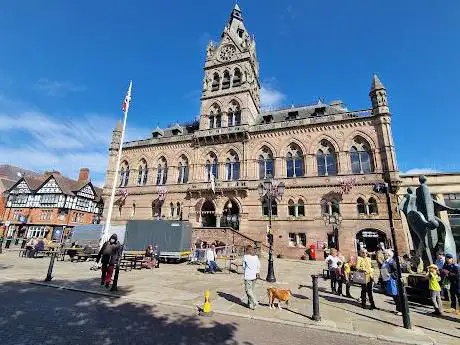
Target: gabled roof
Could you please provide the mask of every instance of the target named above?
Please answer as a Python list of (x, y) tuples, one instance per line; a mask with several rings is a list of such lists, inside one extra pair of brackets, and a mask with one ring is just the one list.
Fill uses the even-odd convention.
[(57, 172), (46, 172), (42, 175), (38, 176), (29, 176), (27, 175), (14, 183), (5, 191), (9, 192), (15, 188), (20, 182), (24, 180), (32, 192), (36, 192), (37, 191), (50, 180), (53, 178), (61, 190), (63, 194), (71, 196), (75, 196), (77, 192), (87, 185), (90, 184), (96, 194), (95, 201), (101, 201), (102, 189), (94, 186), (90, 181), (78, 181), (70, 179), (64, 176)]

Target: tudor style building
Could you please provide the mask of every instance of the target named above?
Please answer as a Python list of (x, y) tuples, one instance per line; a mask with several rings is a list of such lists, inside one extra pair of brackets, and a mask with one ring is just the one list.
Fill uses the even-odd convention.
[(79, 175), (79, 179), (76, 181), (63, 176), (58, 171), (46, 172), (42, 175), (27, 175), (21, 178), (5, 192), (8, 196), (6, 208), (4, 214), (4, 223), (6, 227), (5, 237), (38, 237), (45, 236), (49, 239), (57, 240), (61, 235), (66, 233), (76, 225), (98, 223), (102, 214), (103, 206), (101, 196), (102, 190), (91, 183), (89, 176), (89, 169), (81, 168)]
[[(360, 243), (373, 251), (379, 242), (391, 243), (391, 238), (385, 197), (372, 191), (374, 182), (391, 181), (394, 186), (399, 184), (386, 90), (377, 76), (373, 76), (369, 95), (372, 108), (353, 111), (347, 110), (339, 100), (326, 105), (320, 101), (315, 104), (262, 112), (260, 105), (259, 65), (257, 60), (255, 39), (246, 30), (239, 6), (235, 5), (218, 44), (209, 43), (206, 55), (199, 121), (176, 125), (165, 129), (156, 128), (150, 138), (124, 143), (120, 173), (116, 184), (125, 191), (118, 200), (113, 216), (114, 222), (124, 222), (129, 219), (153, 219), (159, 217), (188, 220), (197, 228), (232, 227), (248, 237), (265, 242), (268, 208), (259, 198), (258, 187), (265, 179), (273, 178), (276, 183), (285, 182), (285, 191), (282, 199), (274, 203), (272, 208), (275, 252), (292, 257), (301, 257), (307, 245), (327, 243), (338, 247), (346, 255), (353, 254)], [(122, 126), (118, 124), (113, 133), (103, 197), (108, 201), (113, 181)], [(394, 211), (396, 231), (404, 253), (406, 248), (401, 220)], [(341, 224), (333, 231), (326, 216), (340, 213)], [(349, 193), (343, 193), (340, 180), (355, 181)]]

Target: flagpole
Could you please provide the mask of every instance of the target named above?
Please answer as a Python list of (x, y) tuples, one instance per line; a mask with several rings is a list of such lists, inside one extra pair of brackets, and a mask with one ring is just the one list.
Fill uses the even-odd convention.
[(119, 146), (116, 166), (115, 171), (115, 175), (113, 181), (107, 216), (106, 222), (104, 228), (103, 234), (101, 240), (101, 245), (108, 240), (110, 228), (110, 224), (113, 210), (113, 205), (115, 196), (116, 186), (119, 172), (120, 162), (121, 164), (122, 148), (123, 144), (126, 125), (129, 106), (130, 101), (131, 97), (132, 81), (130, 81), (128, 91), (125, 100), (127, 103), (124, 110), (124, 118), (123, 122), (120, 142)]

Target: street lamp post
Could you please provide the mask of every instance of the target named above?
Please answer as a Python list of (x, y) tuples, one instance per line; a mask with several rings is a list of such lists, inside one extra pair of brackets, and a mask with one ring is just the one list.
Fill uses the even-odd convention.
[(394, 259), (396, 264), (397, 270), (397, 279), (398, 295), (400, 300), (400, 304), (402, 311), (403, 324), (406, 329), (411, 329), (411, 322), (409, 312), (408, 302), (405, 288), (402, 281), (400, 260), (399, 259), (399, 254), (393, 220), (393, 213), (391, 204), (390, 193), (392, 190), (391, 182), (387, 183), (380, 183), (374, 184), (374, 191), (378, 193), (384, 193), (386, 196), (387, 207), (392, 238), (393, 244)]
[(269, 248), (268, 269), (267, 274), (266, 281), (271, 282), (276, 282), (276, 278), (274, 273), (273, 258), (273, 243), (272, 220), (272, 205), (273, 201), (280, 200), (284, 193), (285, 184), (282, 181), (278, 184), (274, 184), (272, 179), (270, 178), (265, 181), (259, 185), (258, 189), (259, 195), (262, 201), (266, 201), (268, 205), (268, 217), (269, 215), (268, 233), (267, 235), (269, 244)]
[(340, 214), (336, 213), (328, 214), (330, 213), (326, 213), (323, 215), (323, 219), (326, 226), (331, 225), (332, 225), (333, 234), (334, 238), (335, 249), (339, 250), (339, 246), (338, 233), (340, 225), (343, 219), (343, 218)]

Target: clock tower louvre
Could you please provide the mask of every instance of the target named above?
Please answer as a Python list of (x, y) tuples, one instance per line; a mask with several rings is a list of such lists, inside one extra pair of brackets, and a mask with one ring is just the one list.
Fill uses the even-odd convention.
[(210, 41), (207, 48), (201, 100), (200, 121), (200, 129), (205, 130), (215, 128), (254, 124), (257, 115), (260, 111), (260, 96), (259, 67), (256, 55), (256, 45), (254, 37), (249, 34), (245, 28), (239, 6), (236, 4), (222, 33), (220, 42), (216, 44)]

